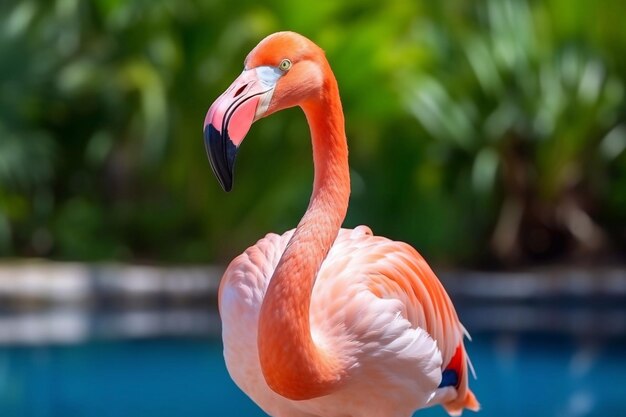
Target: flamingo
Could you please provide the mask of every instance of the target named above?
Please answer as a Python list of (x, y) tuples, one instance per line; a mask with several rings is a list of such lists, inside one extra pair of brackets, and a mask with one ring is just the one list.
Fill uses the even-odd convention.
[(218, 295), (226, 366), (234, 382), (270, 416), (280, 417), (407, 417), (420, 408), (441, 404), (450, 415), (460, 415), (464, 409), (478, 411), (479, 405), (468, 385), (468, 359), (463, 342), (465, 331), (444, 288), (424, 259), (410, 245), (374, 235), (368, 227), (340, 228), (349, 206), (350, 182), (344, 119), (336, 80), (322, 49), (305, 37), (293, 32), (278, 32), (263, 39), (247, 56), (242, 73), (210, 107), (204, 121), (204, 141), (212, 169), (225, 192), (232, 189), (234, 164), (237, 151), (253, 122), (282, 109), (298, 106), (303, 109), (311, 131), (314, 166), (313, 191), (308, 208), (296, 228), (281, 235), (270, 233), (233, 260), (224, 272)]

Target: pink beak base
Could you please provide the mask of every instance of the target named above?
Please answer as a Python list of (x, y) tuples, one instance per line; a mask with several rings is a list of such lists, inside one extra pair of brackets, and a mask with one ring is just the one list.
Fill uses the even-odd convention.
[(207, 113), (204, 122), (204, 129), (210, 124), (214, 126), (223, 135), (226, 133), (235, 146), (240, 145), (255, 119), (256, 111), (261, 95), (268, 91), (259, 83), (254, 71), (250, 70), (242, 73), (220, 97), (212, 104)]

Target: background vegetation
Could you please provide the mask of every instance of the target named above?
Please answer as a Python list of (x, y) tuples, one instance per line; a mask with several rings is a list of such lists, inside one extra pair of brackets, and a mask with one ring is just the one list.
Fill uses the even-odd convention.
[(50, 257), (59, 259), (158, 262), (224, 262), (269, 231), (283, 231), (294, 226), (307, 205), (312, 179), (308, 130), (300, 110), (289, 110), (255, 124), (239, 154), (234, 192), (224, 195), (213, 177), (204, 153), (201, 124), (208, 106), (240, 72), (244, 56), (264, 36), (277, 30), (293, 29), (311, 38), (325, 49), (341, 86), (351, 152), (353, 194), (346, 226), (369, 224), (376, 233), (411, 242), (427, 257), (440, 263), (473, 266), (513, 266), (539, 262), (621, 259), (626, 251), (626, 35), (623, 0), (553, 0), (539, 1), (505, 0), (465, 2), (318, 0), (310, 4), (284, 0), (265, 1), (59, 0), (46, 2), (26, 1), (0, 3), (0, 256)]

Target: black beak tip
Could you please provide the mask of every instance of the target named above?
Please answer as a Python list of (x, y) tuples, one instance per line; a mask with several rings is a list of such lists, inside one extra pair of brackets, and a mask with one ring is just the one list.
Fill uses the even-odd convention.
[(224, 191), (229, 192), (232, 190), (233, 181), (234, 165), (237, 149), (228, 136), (228, 134), (222, 135), (212, 124), (208, 124), (204, 130), (204, 137), (205, 147), (210, 164), (214, 174)]

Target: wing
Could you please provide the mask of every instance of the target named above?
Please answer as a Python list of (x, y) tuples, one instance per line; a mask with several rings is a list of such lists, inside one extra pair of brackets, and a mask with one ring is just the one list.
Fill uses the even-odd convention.
[(218, 300), (221, 314), (224, 304), (240, 304), (260, 308), (270, 279), (294, 230), (294, 228), (281, 235), (270, 233), (256, 243), (234, 259), (229, 265), (221, 279), (218, 294)]
[(410, 245), (373, 235), (368, 228), (361, 226), (353, 230), (342, 229), (320, 270), (314, 290), (311, 311), (314, 328), (319, 328), (316, 341), (332, 350), (332, 346), (340, 346), (341, 352), (351, 352), (354, 372), (370, 372), (395, 384), (394, 392), (398, 393), (404, 389), (411, 390), (414, 400), (420, 403), (416, 408), (442, 402), (450, 414), (459, 414), (463, 408), (478, 409), (478, 404), (468, 387), (468, 360), (463, 344), (463, 338), (466, 333), (444, 288), (424, 259)]
[(225, 271), (221, 281), (218, 296), (219, 310), (222, 323), (222, 337), (224, 345), (224, 359), (230, 375), (237, 386), (258, 404), (267, 414), (275, 416), (285, 415), (303, 417), (307, 414), (298, 414), (288, 402), (269, 389), (262, 374), (258, 358), (257, 340), (259, 313), (271, 276), (294, 230), (291, 230), (282, 235), (268, 234), (233, 260)]

